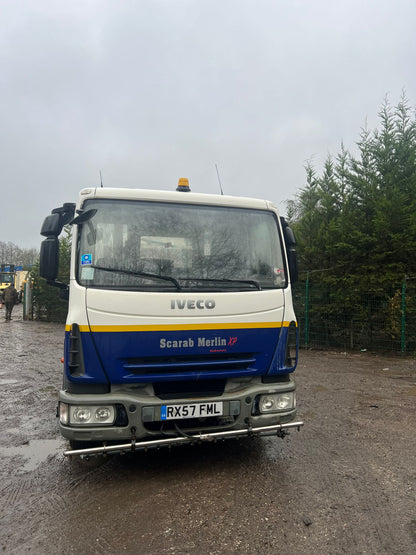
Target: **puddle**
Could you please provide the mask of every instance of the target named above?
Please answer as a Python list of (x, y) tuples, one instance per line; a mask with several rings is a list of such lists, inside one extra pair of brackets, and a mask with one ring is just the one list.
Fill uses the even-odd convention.
[(27, 444), (19, 446), (3, 448), (0, 448), (0, 456), (9, 457), (21, 456), (24, 462), (22, 472), (30, 472), (35, 470), (41, 463), (45, 462), (50, 455), (55, 455), (62, 451), (63, 451), (62, 442), (60, 439), (52, 439), (48, 440), (32, 440)]

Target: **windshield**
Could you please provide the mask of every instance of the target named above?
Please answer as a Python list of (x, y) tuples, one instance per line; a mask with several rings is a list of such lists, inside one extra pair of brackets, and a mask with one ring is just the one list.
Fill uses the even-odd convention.
[(286, 280), (281, 245), (276, 218), (272, 212), (262, 210), (138, 201), (108, 200), (88, 200), (84, 205), (84, 210), (96, 209), (89, 220), (79, 225), (78, 260), (77, 274), (79, 283), (89, 287), (159, 291), (186, 290), (192, 289), (220, 291), (228, 290), (254, 290), (286, 287)]
[(0, 283), (4, 283), (9, 284), (14, 283), (14, 274), (10, 273), (0, 273)]

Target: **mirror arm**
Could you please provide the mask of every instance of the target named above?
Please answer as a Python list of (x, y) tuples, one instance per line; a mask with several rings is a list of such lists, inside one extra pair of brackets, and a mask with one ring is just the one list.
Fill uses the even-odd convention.
[(58, 281), (54, 280), (46, 280), (46, 283), (51, 286), (56, 287), (62, 290), (67, 290), (69, 289), (68, 285)]

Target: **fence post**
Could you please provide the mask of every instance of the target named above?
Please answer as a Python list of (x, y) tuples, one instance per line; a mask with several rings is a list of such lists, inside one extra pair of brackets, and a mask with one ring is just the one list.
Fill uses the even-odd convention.
[(406, 276), (405, 276), (402, 283), (402, 288), (401, 311), (401, 354), (404, 355), (406, 349), (405, 344), (405, 340), (406, 312)]
[(309, 339), (309, 333), (308, 326), (309, 328), (308, 315), (309, 293), (309, 271), (306, 272), (305, 294), (305, 349), (309, 348), (308, 347)]
[(32, 292), (33, 294), (32, 285), (33, 285), (31, 280), (25, 282), (24, 286), (23, 305), (23, 320), (33, 320), (33, 297)]

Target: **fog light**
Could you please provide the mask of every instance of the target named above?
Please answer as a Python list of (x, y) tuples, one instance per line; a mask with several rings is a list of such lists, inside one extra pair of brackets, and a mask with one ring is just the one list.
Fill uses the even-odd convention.
[(264, 395), (261, 396), (259, 400), (259, 409), (260, 413), (264, 413), (284, 411), (293, 409), (295, 406), (295, 394), (292, 392), (287, 392), (285, 393), (279, 393)]

